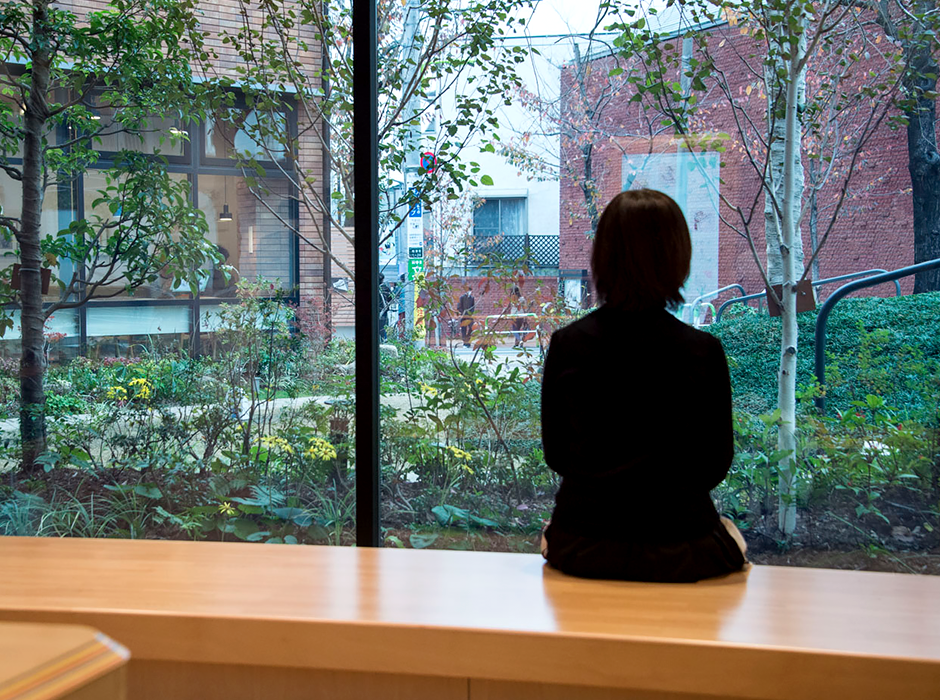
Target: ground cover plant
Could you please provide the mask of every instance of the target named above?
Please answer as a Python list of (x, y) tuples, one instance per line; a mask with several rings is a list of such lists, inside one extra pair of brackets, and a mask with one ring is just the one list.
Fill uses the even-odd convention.
[[(221, 310), (214, 356), (195, 358), (178, 355), (74, 360), (50, 371), (50, 383), (65, 408), (50, 418), (49, 449), (40, 456), (40, 474), (19, 471), (16, 420), (4, 424), (0, 449), (0, 534), (234, 540), (280, 543), (352, 544), (355, 539), (354, 367), (349, 343), (305, 335), (286, 301), (261, 295), (263, 283), (241, 283), (241, 301)], [(776, 320), (741, 310), (711, 328), (724, 341), (734, 381), (736, 458), (728, 478), (713, 494), (720, 510), (736, 520), (745, 532), (755, 561), (940, 573), (940, 432), (937, 409), (940, 392), (940, 352), (928, 329), (936, 328), (929, 295), (896, 299), (845, 300), (831, 319), (827, 415), (818, 415), (811, 402), (817, 391), (809, 366), (801, 365), (797, 506), (801, 517), (793, 537), (785, 538), (776, 527), (778, 414), (769, 395), (774, 377), (760, 363), (772, 364)], [(382, 521), (387, 546), (536, 551), (540, 531), (551, 512), (557, 479), (543, 462), (539, 417), (541, 357), (537, 346), (507, 357), (485, 342), (471, 354), (398, 342), (382, 355)], [(625, 498), (662, 498), (664, 517), (669, 517), (669, 489), (659, 494), (630, 494)]]

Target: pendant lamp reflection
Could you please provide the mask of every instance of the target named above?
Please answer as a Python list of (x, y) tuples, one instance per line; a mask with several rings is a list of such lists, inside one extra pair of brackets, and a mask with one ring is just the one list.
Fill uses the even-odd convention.
[(219, 222), (229, 222), (233, 220), (232, 212), (231, 214), (227, 200), (227, 182), (228, 178), (224, 178), (224, 192), (225, 190), (224, 198), (223, 211), (219, 215)]

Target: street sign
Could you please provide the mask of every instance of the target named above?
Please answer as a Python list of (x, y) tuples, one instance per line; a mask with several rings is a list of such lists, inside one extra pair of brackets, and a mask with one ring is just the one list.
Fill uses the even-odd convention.
[(408, 264), (408, 280), (413, 282), (417, 275), (417, 274), (423, 272), (424, 268), (424, 261), (422, 257), (418, 259), (409, 259)]
[(422, 204), (419, 202), (412, 207), (407, 218), (407, 246), (409, 249), (419, 247), (423, 247), (423, 219)]
[(437, 156), (432, 152), (423, 152), (420, 157), (420, 166), (426, 173), (432, 173), (436, 169), (437, 163)]
[(423, 247), (409, 247), (409, 258), (423, 258)]

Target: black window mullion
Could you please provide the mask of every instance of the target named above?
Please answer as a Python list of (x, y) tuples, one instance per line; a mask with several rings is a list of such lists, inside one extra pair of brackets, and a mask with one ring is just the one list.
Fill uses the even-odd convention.
[(378, 322), (378, 215), (377, 58), (377, 21), (376, 0), (353, 0), (353, 74), (354, 132), (355, 232), (354, 253), (357, 283), (355, 287), (356, 427), (356, 540), (358, 546), (379, 547), (379, 461)]

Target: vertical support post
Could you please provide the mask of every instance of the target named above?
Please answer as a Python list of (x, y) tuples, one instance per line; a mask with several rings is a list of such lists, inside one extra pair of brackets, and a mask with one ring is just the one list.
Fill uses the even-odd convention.
[(356, 500), (357, 546), (379, 546), (379, 448), (378, 311), (378, 211), (377, 66), (377, 21), (376, 0), (353, 0), (353, 30), (354, 52), (353, 58), (355, 225), (354, 249), (356, 280), (355, 290), (356, 424)]

